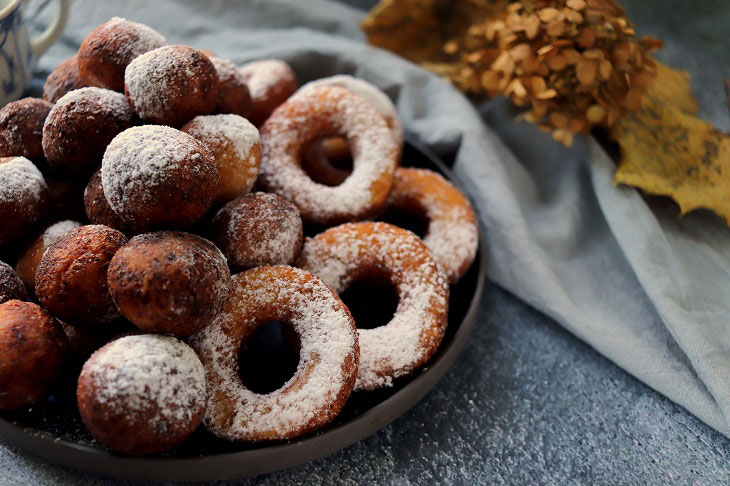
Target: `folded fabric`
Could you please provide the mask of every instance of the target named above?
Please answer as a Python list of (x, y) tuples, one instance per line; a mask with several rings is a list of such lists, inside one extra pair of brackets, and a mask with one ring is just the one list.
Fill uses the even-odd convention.
[(572, 149), (565, 149), (530, 125), (514, 122), (515, 111), (506, 100), (495, 100), (477, 108), (441, 79), (392, 54), (365, 45), (358, 27), (362, 12), (322, 0), (302, 2), (277, 0), (196, 2), (76, 0), (63, 42), (54, 46), (39, 64), (46, 72), (73, 53), (90, 29), (116, 15), (147, 23), (165, 35), (170, 43), (181, 43), (211, 50), (238, 63), (268, 57), (282, 58), (293, 65), (302, 82), (339, 73), (349, 73), (375, 83), (394, 99), (408, 134), (454, 162), (454, 169), (476, 205), (488, 241), (490, 278), (551, 317), (637, 378), (680, 404), (725, 435), (730, 437), (730, 233), (715, 217), (696, 213), (678, 221), (676, 208), (661, 201), (648, 201), (631, 188), (612, 186), (614, 163), (593, 138), (580, 138)]

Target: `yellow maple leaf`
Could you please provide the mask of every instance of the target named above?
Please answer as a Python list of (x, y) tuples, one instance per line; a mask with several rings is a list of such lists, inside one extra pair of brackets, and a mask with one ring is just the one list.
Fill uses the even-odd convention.
[(649, 194), (669, 196), (677, 202), (683, 215), (695, 209), (702, 208), (709, 209), (725, 219), (730, 227), (730, 135), (715, 129), (713, 125), (695, 116), (697, 105), (691, 93), (688, 73), (673, 70), (657, 61), (657, 76), (642, 99), (642, 106), (640, 110), (618, 121), (611, 131), (611, 137), (620, 144), (621, 152), (620, 162), (614, 177), (614, 182), (634, 186)]

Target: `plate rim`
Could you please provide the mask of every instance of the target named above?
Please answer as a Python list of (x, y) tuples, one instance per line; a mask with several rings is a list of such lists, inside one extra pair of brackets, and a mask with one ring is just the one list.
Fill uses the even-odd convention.
[[(446, 349), (434, 360), (428, 363), (412, 381), (389, 397), (363, 413), (324, 432), (293, 441), (249, 450), (195, 457), (178, 458), (126, 456), (59, 438), (48, 432), (20, 425), (0, 415), (0, 436), (7, 444), (54, 463), (109, 477), (137, 480), (182, 481), (206, 481), (244, 478), (294, 467), (326, 456), (348, 447), (374, 434), (413, 408), (425, 395), (429, 393), (450, 369), (462, 350), (474, 326), (486, 283), (487, 256), (484, 233), (477, 217), (479, 234), (476, 287), (465, 315)], [(473, 202), (449, 167), (421, 143), (406, 137), (406, 142), (428, 159), (434, 165)]]

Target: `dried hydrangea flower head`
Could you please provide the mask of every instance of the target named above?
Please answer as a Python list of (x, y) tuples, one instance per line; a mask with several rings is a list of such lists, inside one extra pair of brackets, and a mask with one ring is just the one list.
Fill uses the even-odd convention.
[(649, 54), (661, 46), (661, 41), (648, 37), (638, 38), (621, 7), (613, 0), (525, 0), (509, 4), (503, 15), (472, 26), (463, 39), (446, 42), (444, 52), (457, 57), (464, 65), (453, 80), (457, 87), (473, 94), (506, 95), (518, 106), (530, 107), (522, 117), (553, 133), (555, 139), (567, 145), (572, 144), (573, 133), (587, 133), (593, 126), (610, 127), (620, 116), (640, 108), (642, 94), (655, 75), (655, 65)]

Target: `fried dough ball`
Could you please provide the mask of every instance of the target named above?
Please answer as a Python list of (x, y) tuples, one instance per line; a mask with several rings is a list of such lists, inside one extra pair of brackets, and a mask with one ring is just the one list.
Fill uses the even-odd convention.
[(241, 270), (267, 264), (291, 264), (298, 257), (303, 241), (303, 226), (299, 212), (295, 206), (283, 198), (274, 194), (258, 192), (238, 198), (228, 203), (216, 214), (211, 225), (211, 239), (218, 245), (234, 269)]
[(204, 368), (193, 350), (183, 342), (171, 337), (154, 335), (122, 336), (96, 351), (84, 365), (78, 380), (77, 402), (82, 421), (97, 440), (120, 453), (139, 455), (154, 453), (173, 447), (190, 436), (202, 420), (206, 408), (207, 388)]
[(51, 103), (55, 103), (64, 95), (73, 90), (82, 88), (88, 86), (81, 78), (78, 65), (78, 55), (74, 55), (61, 63), (49, 74), (44, 85), (43, 92), (43, 99)]
[(85, 38), (78, 52), (78, 66), (81, 78), (87, 85), (100, 87), (122, 92), (124, 88), (124, 77), (126, 67), (137, 57), (147, 52), (165, 45), (166, 40), (163, 36), (148, 26), (121, 18), (114, 17), (95, 29)]
[(32, 160), (42, 160), (44, 156), (42, 144), (42, 133), (45, 120), (52, 108), (52, 104), (39, 98), (32, 98), (28, 97), (7, 104), (0, 111), (0, 156), (23, 156)]
[(35, 285), (35, 276), (37, 268), (45, 252), (50, 246), (67, 233), (81, 226), (81, 224), (75, 221), (66, 220), (58, 222), (49, 226), (34, 240), (27, 246), (18, 259), (16, 266), (17, 273), (29, 292), (33, 293)]
[(247, 118), (257, 127), (261, 126), (275, 109), (290, 97), (297, 89), (298, 85), (295, 73), (286, 62), (274, 59), (266, 59), (245, 64), (240, 68), (240, 72), (247, 84), (251, 98), (251, 108)]
[(180, 228), (190, 225), (204, 215), (211, 206), (218, 191), (219, 176), (215, 161), (207, 148), (192, 136), (166, 126), (147, 125), (129, 129), (119, 135), (109, 144), (103, 158), (101, 173), (103, 192), (111, 208), (123, 219), (138, 229)]
[(207, 240), (188, 233), (164, 231), (136, 236), (120, 249), (111, 261), (108, 273), (109, 288), (115, 303), (124, 317), (145, 331), (183, 336), (189, 336), (199, 331), (213, 320), (223, 308), (228, 294), (230, 274), (225, 257), (217, 247)]
[(27, 300), (28, 297), (25, 285), (24, 284), (20, 277), (12, 267), (4, 262), (0, 261), (0, 304), (1, 304), (10, 300)]
[(219, 82), (218, 96), (214, 112), (220, 114), (235, 114), (244, 117), (248, 115), (251, 105), (251, 98), (248, 87), (245, 80), (238, 67), (230, 61), (226, 59), (214, 56), (208, 56), (215, 68), (218, 76)]
[(39, 221), (46, 215), (48, 208), (48, 188), (42, 174), (32, 162), (24, 157), (0, 157), (0, 247), (16, 240), (26, 234)]
[(17, 410), (42, 400), (48, 396), (52, 382), (58, 374), (67, 351), (67, 341), (59, 323), (46, 311), (34, 303), (11, 300), (0, 305), (0, 410)]
[(135, 117), (123, 94), (93, 86), (72, 91), (65, 95), (56, 103), (46, 119), (43, 129), (43, 150), (50, 166), (55, 172), (72, 174), (89, 173), (100, 164), (102, 157), (107, 146), (117, 134), (134, 125)]
[(183, 126), (181, 130), (197, 139), (209, 149), (214, 158), (220, 177), (220, 184), (215, 203), (224, 203), (249, 192), (257, 179), (261, 158), (261, 144), (258, 130), (246, 119), (234, 114), (198, 116)]
[(93, 174), (86, 187), (83, 198), (85, 212), (90, 221), (94, 224), (101, 224), (118, 230), (126, 234), (133, 232), (132, 226), (120, 217), (110, 206), (104, 194), (102, 185), (101, 172), (101, 168)]
[(67, 322), (80, 325), (105, 325), (120, 316), (109, 292), (107, 281), (107, 270), (112, 257), (127, 241), (126, 237), (118, 231), (102, 225), (88, 225), (75, 229), (63, 236), (45, 252), (37, 269), (35, 281), (35, 292), (42, 305), (59, 318)]
[(125, 72), (125, 92), (130, 104), (142, 120), (149, 123), (178, 127), (194, 117), (211, 113), (215, 107), (218, 99), (219, 82), (215, 67), (205, 54), (188, 46), (174, 45), (159, 48), (139, 56), (130, 63)]

